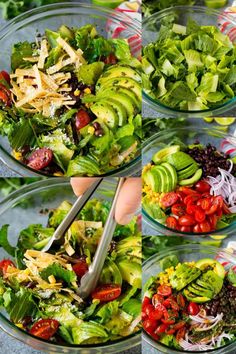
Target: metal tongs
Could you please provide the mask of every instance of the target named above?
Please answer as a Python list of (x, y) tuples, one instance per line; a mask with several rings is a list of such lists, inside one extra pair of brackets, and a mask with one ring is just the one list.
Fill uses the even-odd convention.
[[(119, 178), (114, 196), (107, 220), (106, 221), (103, 232), (92, 262), (87, 273), (81, 278), (78, 293), (79, 296), (84, 299), (88, 297), (95, 288), (97, 284), (99, 278), (106, 258), (110, 243), (113, 237), (116, 225), (115, 216), (115, 209), (119, 193), (124, 182), (126, 178)], [(52, 245), (54, 241), (58, 240), (63, 236), (77, 216), (88, 200), (100, 184), (104, 178), (98, 178), (84, 194), (79, 197), (73, 205), (69, 212), (65, 218), (55, 231), (53, 235), (46, 246), (42, 249), (43, 253), (48, 251)]]

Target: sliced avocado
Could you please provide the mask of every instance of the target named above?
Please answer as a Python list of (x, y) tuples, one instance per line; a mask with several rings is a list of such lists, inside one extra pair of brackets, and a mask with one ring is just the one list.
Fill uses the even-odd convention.
[(200, 286), (204, 288), (208, 289), (212, 291), (214, 291), (214, 286), (209, 283), (204, 281), (200, 278), (196, 280), (196, 283)]
[(221, 263), (220, 263), (214, 259), (208, 258), (204, 258), (206, 259), (201, 259), (196, 262), (195, 266), (203, 271), (205, 270), (205, 269), (210, 267), (217, 275), (224, 279), (226, 273), (224, 268)]
[(169, 192), (173, 189), (171, 189), (172, 183), (172, 176), (168, 169), (166, 168), (162, 165), (157, 165), (159, 166), (155, 166), (154, 169), (158, 169), (159, 171), (161, 175), (162, 173), (162, 183), (161, 192), (165, 192), (163, 193)]
[(102, 102), (106, 102), (108, 104), (113, 107), (113, 108), (116, 112), (119, 118), (119, 122), (118, 125), (121, 126), (125, 125), (127, 121), (128, 116), (127, 113), (126, 109), (124, 107), (120, 102), (116, 100), (115, 95), (114, 98), (112, 96), (111, 98), (102, 100)]
[(96, 92), (98, 92), (98, 93), (104, 89), (105, 88), (112, 87), (116, 87), (116, 86), (125, 88), (129, 90), (130, 90), (136, 94), (139, 100), (143, 99), (142, 98), (141, 87), (141, 85), (134, 80), (130, 78), (126, 78), (118, 77), (116, 78), (112, 78), (105, 82), (107, 83), (103, 84), (100, 84), (98, 79), (98, 81), (96, 87)]
[(180, 171), (178, 171), (178, 179), (179, 181), (190, 178), (190, 177), (194, 175), (194, 174), (197, 170), (198, 169), (198, 165), (195, 163), (194, 163), (190, 165), (184, 169)]
[(179, 185), (184, 186), (191, 185), (195, 183), (201, 178), (202, 174), (202, 169), (198, 169), (192, 177), (188, 179), (184, 179), (180, 181), (179, 180)]
[(181, 290), (201, 275), (201, 271), (198, 268), (189, 266), (188, 264), (182, 264), (178, 265), (175, 271), (170, 277), (170, 282), (171, 286), (177, 290)]
[(135, 110), (133, 105), (131, 99), (122, 93), (116, 92), (118, 93), (114, 93), (115, 91), (111, 89), (107, 89), (104, 93), (103, 91), (102, 94), (99, 93), (98, 97), (105, 97), (103, 98), (108, 99), (111, 97), (121, 104), (122, 104), (126, 111), (128, 117), (136, 115), (135, 114)]
[(117, 263), (118, 267), (121, 273), (123, 279), (131, 285), (132, 286), (141, 289), (142, 285), (142, 269), (141, 264), (135, 263), (125, 259), (119, 260), (118, 258)]
[(189, 155), (184, 152), (180, 151), (178, 151), (170, 155), (166, 156), (165, 160), (169, 163), (174, 166), (177, 171), (182, 170), (191, 165), (195, 163), (195, 160)]
[(142, 107), (142, 100), (140, 100), (134, 92), (122, 87), (119, 87), (118, 90), (119, 93), (122, 93), (129, 97), (132, 101), (132, 103), (137, 110), (138, 111), (140, 111)]
[(159, 172), (159, 171), (153, 168), (150, 168), (152, 169), (146, 171), (143, 175), (143, 179), (144, 183), (145, 183), (149, 186), (150, 186), (153, 191), (158, 193), (159, 192), (160, 192), (162, 184), (162, 177)]
[(141, 237), (137, 236), (130, 236), (118, 242), (117, 246), (117, 250), (120, 250), (124, 248), (131, 247), (137, 247), (137, 246), (141, 247), (142, 245)]
[(170, 191), (171, 191), (176, 189), (178, 179), (176, 170), (175, 169), (173, 166), (167, 163), (162, 163), (161, 166), (165, 167), (169, 172), (169, 173), (171, 176), (172, 184), (171, 182)]
[(112, 78), (122, 77), (126, 78), (130, 78), (138, 82), (139, 83), (141, 83), (141, 77), (139, 73), (138, 73), (133, 69), (127, 66), (115, 65), (116, 66), (112, 66), (107, 70), (106, 70), (99, 80), (99, 83), (102, 85)]
[(96, 118), (101, 118), (108, 127), (112, 129), (116, 128), (118, 125), (119, 119), (117, 114), (113, 107), (106, 103), (101, 102), (97, 102), (90, 107), (90, 108), (93, 113), (98, 117)]
[(158, 151), (153, 155), (152, 160), (155, 164), (157, 164), (161, 163), (161, 161), (165, 160), (165, 159), (167, 156), (179, 151), (180, 150), (180, 146), (178, 145), (172, 145), (172, 146), (162, 149)]
[(134, 247), (129, 247), (123, 248), (119, 250), (117, 250), (117, 255), (118, 257), (122, 257), (124, 256), (128, 259), (132, 259), (133, 261), (133, 257), (139, 258), (140, 259), (142, 258), (142, 254), (141, 247), (133, 246)]
[(183, 293), (184, 295), (187, 299), (188, 300), (192, 302), (201, 303), (203, 303), (211, 300), (212, 299), (207, 297), (197, 296), (195, 295), (190, 292), (189, 291), (188, 289), (184, 289)]
[(122, 277), (118, 267), (117, 266), (112, 260), (106, 260), (101, 274), (99, 279), (99, 283), (102, 284), (110, 284), (112, 283), (122, 285)]
[(221, 291), (223, 284), (223, 278), (222, 278), (212, 270), (208, 270), (205, 274), (204, 272), (201, 278), (205, 283), (207, 283), (211, 284), (214, 288), (214, 295), (216, 295)]
[(193, 284), (192, 284), (188, 286), (188, 290), (194, 295), (206, 297), (212, 299), (213, 295), (213, 292), (211, 290), (202, 288), (197, 286)]
[(111, 94), (114, 99), (119, 93), (120, 96), (120, 94), (124, 95), (126, 99), (129, 98), (129, 100), (133, 107), (135, 112), (139, 112), (141, 109), (142, 103), (135, 94), (135, 93), (125, 88), (121, 87), (108, 87), (110, 88), (106, 88), (101, 91), (99, 91), (98, 96), (101, 97), (111, 97)]

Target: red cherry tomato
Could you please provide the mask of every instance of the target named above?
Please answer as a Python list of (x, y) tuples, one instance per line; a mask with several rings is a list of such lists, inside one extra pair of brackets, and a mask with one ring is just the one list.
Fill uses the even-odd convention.
[(14, 263), (11, 260), (7, 259), (2, 259), (4, 260), (0, 261), (0, 272), (4, 275), (5, 275), (9, 266), (14, 267), (15, 267)]
[(223, 203), (222, 210), (223, 214), (230, 214), (231, 213), (228, 207), (225, 203)]
[(175, 320), (173, 319), (161, 319), (161, 320), (164, 324), (171, 325), (175, 323)]
[(160, 204), (165, 208), (171, 207), (173, 205), (178, 201), (178, 194), (174, 192), (167, 192), (169, 193), (165, 193), (163, 197), (160, 200)]
[(173, 214), (177, 216), (181, 216), (184, 215), (186, 211), (186, 207), (182, 204), (178, 203), (180, 204), (174, 204), (171, 208), (172, 215)]
[(204, 210), (209, 210), (210, 206), (211, 206), (211, 202), (210, 198), (202, 198), (204, 199), (200, 199), (199, 202), (199, 206)]
[(211, 231), (211, 227), (210, 223), (206, 220), (198, 225), (200, 225), (200, 228), (202, 233), (209, 232)]
[(91, 119), (89, 115), (85, 110), (81, 109), (77, 112), (75, 119), (75, 125), (77, 130), (79, 130), (83, 128), (90, 123)]
[(178, 342), (182, 339), (184, 339), (186, 331), (186, 328), (184, 327), (180, 329), (179, 329), (176, 335), (176, 339)]
[(209, 219), (210, 224), (213, 230), (217, 229), (216, 228), (216, 227), (218, 220), (218, 216), (214, 214), (212, 215), (210, 215), (208, 219)]
[(187, 308), (187, 310), (188, 314), (194, 316), (198, 314), (200, 310), (200, 309), (199, 305), (193, 302), (190, 302)]
[(186, 195), (195, 195), (198, 194), (196, 195), (200, 194), (196, 191), (188, 187), (183, 187), (183, 186), (179, 188), (179, 191), (184, 193)]
[(187, 195), (184, 199), (184, 204), (186, 205), (190, 203), (190, 204), (194, 204), (200, 197), (200, 194), (196, 194), (192, 195)]
[(184, 296), (180, 293), (178, 293), (177, 296), (177, 304), (178, 304), (180, 308), (184, 308), (185, 306), (186, 305)]
[(53, 319), (41, 319), (34, 324), (30, 330), (30, 334), (43, 339), (48, 340), (56, 333), (60, 325), (58, 321)]
[(151, 303), (151, 299), (149, 297), (145, 296), (143, 300), (142, 305), (143, 307)]
[(107, 64), (113, 64), (113, 65), (117, 63), (117, 59), (115, 55), (115, 54), (112, 53), (110, 54), (104, 59), (104, 63)]
[(168, 327), (168, 325), (163, 323), (164, 324), (161, 324), (157, 327), (155, 332), (156, 334), (160, 334), (165, 333), (165, 332)]
[(169, 335), (171, 335), (175, 333), (175, 329), (171, 328), (169, 329), (167, 329), (165, 333)]
[(184, 327), (186, 323), (183, 321), (181, 321), (179, 322), (174, 325), (173, 324), (173, 329), (178, 330)]
[(206, 181), (201, 180), (197, 182), (194, 187), (195, 187), (195, 190), (202, 193), (207, 192), (209, 192), (211, 187), (210, 186)]
[(172, 288), (170, 286), (164, 285), (160, 285), (157, 290), (157, 294), (165, 297), (170, 296), (172, 293)]
[(163, 316), (163, 312), (162, 312), (157, 309), (153, 311), (152, 311), (149, 316), (150, 319), (153, 320), (160, 320)]
[(1, 95), (0, 100), (2, 100), (5, 105), (10, 106), (11, 106), (12, 101), (11, 96), (11, 92), (7, 87), (0, 83), (0, 91)]
[(196, 224), (193, 228), (193, 232), (196, 233), (201, 233), (202, 232), (201, 228), (199, 224)]
[(192, 215), (194, 214), (196, 209), (196, 205), (192, 204), (189, 202), (187, 205), (187, 206), (186, 210), (187, 214)]
[(114, 300), (120, 296), (121, 292), (121, 286), (116, 284), (105, 284), (100, 286), (99, 286), (93, 291), (92, 295), (91, 295), (93, 299), (97, 299), (101, 301), (102, 302), (106, 302)]
[(157, 321), (153, 321), (153, 320), (148, 319), (144, 321), (143, 322), (143, 327), (149, 334), (153, 334), (152, 333), (156, 328), (158, 323)]
[(183, 203), (185, 196), (186, 196), (183, 192), (179, 191), (178, 190), (177, 194), (180, 202)]
[(149, 317), (151, 313), (155, 310), (154, 306), (151, 304), (147, 304), (144, 308), (143, 310), (145, 314)]
[(154, 294), (152, 298), (152, 303), (155, 308), (158, 304), (162, 304), (164, 301), (164, 297), (158, 294)]
[(191, 226), (195, 224), (196, 223), (195, 219), (191, 216), (186, 214), (186, 215), (180, 217), (178, 221), (181, 226)]
[(6, 80), (7, 83), (10, 84), (10, 75), (7, 73), (9, 72), (7, 72), (3, 70), (3, 71), (0, 72), (0, 81), (2, 77), (4, 80)]
[(169, 216), (168, 218), (167, 216), (166, 223), (167, 227), (171, 228), (169, 229), (175, 229), (173, 230), (177, 229), (178, 223), (177, 219), (175, 217)]
[(74, 272), (76, 273), (77, 277), (81, 278), (88, 270), (88, 266), (85, 260), (81, 259), (79, 259), (77, 263), (72, 266)]
[(199, 223), (203, 222), (206, 218), (206, 215), (204, 211), (198, 207), (195, 212), (194, 215), (195, 220)]
[(46, 148), (42, 148), (38, 149), (31, 153), (32, 154), (28, 157), (28, 161), (27, 166), (31, 167), (31, 168), (36, 170), (40, 170), (48, 166), (52, 161), (53, 157), (53, 153), (51, 149), (44, 147)]
[(181, 226), (179, 230), (179, 231), (183, 232), (190, 233), (192, 230), (191, 226)]

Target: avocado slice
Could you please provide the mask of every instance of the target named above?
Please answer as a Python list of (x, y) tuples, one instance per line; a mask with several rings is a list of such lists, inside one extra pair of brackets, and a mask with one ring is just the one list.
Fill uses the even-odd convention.
[(191, 293), (188, 289), (184, 289), (183, 293), (184, 295), (187, 299), (188, 300), (192, 302), (201, 303), (203, 303), (211, 300), (211, 298), (200, 296), (196, 296), (196, 295)]
[(122, 285), (122, 277), (118, 267), (117, 266), (112, 260), (106, 260), (99, 279), (99, 283), (102, 284), (110, 284), (112, 283)]
[(201, 178), (202, 174), (202, 172), (203, 172), (201, 168), (199, 169), (198, 169), (192, 177), (188, 179), (184, 179), (180, 181), (179, 180), (179, 185), (184, 186), (191, 185), (195, 183)]
[(121, 87), (108, 87), (110, 88), (105, 88), (102, 92), (100, 91), (98, 95), (100, 97), (111, 97), (111, 94), (115, 99), (116, 95), (121, 94), (125, 96), (126, 98), (130, 98), (130, 100), (135, 111), (135, 112), (139, 112), (141, 109), (142, 105), (142, 101), (140, 100), (138, 100), (138, 98), (135, 94), (135, 93), (125, 88)]
[(206, 297), (212, 299), (213, 297), (213, 292), (211, 290), (202, 288), (198, 286), (193, 283), (188, 286), (188, 290), (194, 295)]
[(186, 168), (180, 171), (178, 171), (178, 179), (179, 181), (190, 178), (192, 176), (193, 176), (198, 169), (198, 165), (195, 163), (194, 163), (190, 165)]
[(123, 94), (118, 92), (114, 94), (114, 90), (110, 89), (109, 89), (105, 91), (107, 92), (101, 94), (99, 93), (98, 97), (105, 97), (103, 98), (108, 99), (111, 97), (121, 104), (124, 108), (128, 117), (132, 116), (132, 118), (135, 114), (135, 109), (130, 98)]
[(124, 248), (131, 247), (137, 247), (137, 246), (141, 247), (142, 245), (141, 237), (137, 236), (130, 236), (118, 242), (117, 246), (117, 250), (120, 250)]
[(141, 87), (141, 85), (134, 80), (130, 78), (118, 77), (114, 78), (112, 78), (106, 81), (105, 84), (101, 84), (98, 79), (98, 81), (96, 87), (96, 92), (98, 93), (104, 89), (105, 88), (112, 87), (116, 87), (116, 86), (125, 88), (129, 90), (130, 90), (136, 94), (139, 100), (143, 99), (142, 98)]
[(127, 112), (123, 105), (118, 101), (117, 101), (115, 97), (110, 97), (112, 98), (102, 100), (102, 102), (109, 104), (115, 111), (118, 116), (119, 120), (118, 125), (121, 126), (125, 125), (128, 117)]
[(161, 188), (160, 192), (169, 192), (172, 183), (171, 176), (168, 170), (164, 167), (160, 165), (153, 167), (154, 170), (158, 171), (161, 177)]
[(141, 264), (135, 263), (136, 262), (131, 262), (128, 260), (124, 259), (120, 260), (118, 258), (117, 263), (117, 265), (119, 269), (123, 279), (124, 280), (130, 284), (132, 286), (141, 289), (142, 285), (142, 269)]
[(162, 166), (167, 170), (169, 171), (169, 175), (171, 176), (171, 180), (172, 182), (170, 188), (169, 192), (170, 191), (175, 190), (175, 189), (177, 185), (178, 177), (177, 178), (177, 173), (174, 167), (168, 163), (164, 162), (166, 163), (162, 163), (161, 166)]
[(132, 259), (135, 257), (139, 259), (143, 258), (142, 257), (142, 254), (141, 247), (133, 246), (134, 247), (129, 247), (123, 248), (119, 250), (117, 250), (117, 255), (118, 257), (122, 257), (124, 256), (128, 259)]
[(221, 263), (220, 264), (217, 260), (209, 258), (203, 258), (205, 259), (201, 259), (196, 262), (196, 267), (204, 271), (205, 269), (210, 267), (215, 273), (223, 279), (224, 279), (226, 273), (224, 268)]
[(201, 275), (201, 271), (198, 268), (189, 266), (189, 265), (184, 263), (179, 265), (178, 265), (176, 270), (175, 271), (170, 277), (170, 283), (172, 287), (179, 291), (180, 290), (181, 290), (189, 284), (196, 279)]
[(127, 66), (115, 65), (116, 66), (112, 66), (107, 70), (106, 70), (100, 78), (98, 82), (102, 85), (112, 78), (122, 77), (126, 78), (130, 78), (134, 80), (139, 83), (141, 83), (141, 78), (140, 74), (133, 69)]
[(174, 166), (177, 171), (182, 170), (195, 163), (196, 163), (194, 159), (190, 156), (184, 152), (180, 151), (178, 151), (170, 155), (166, 156), (165, 160), (169, 163)]
[(212, 270), (208, 270), (205, 274), (204, 272), (201, 278), (205, 283), (207, 283), (212, 284), (210, 285), (214, 287), (214, 295), (216, 295), (221, 291), (223, 284), (223, 278), (222, 278), (218, 275)]
[(119, 119), (117, 114), (113, 107), (106, 103), (101, 102), (97, 102), (90, 107), (90, 108), (93, 113), (98, 117), (96, 118), (101, 118), (108, 127), (112, 129), (116, 128), (118, 125)]
[(151, 187), (151, 189), (155, 192), (160, 192), (162, 183), (162, 178), (160, 174), (159, 175), (159, 171), (153, 168), (149, 169), (151, 170), (146, 171), (143, 175), (143, 180), (147, 185)]
[(172, 146), (162, 149), (158, 151), (153, 155), (152, 160), (155, 164), (158, 164), (165, 160), (167, 156), (168, 156), (174, 153), (179, 151), (180, 150), (180, 146), (178, 145), (172, 145)]
[(196, 281), (196, 285), (197, 284), (202, 287), (212, 291), (214, 291), (214, 286), (209, 283), (204, 281), (200, 278), (199, 277)]

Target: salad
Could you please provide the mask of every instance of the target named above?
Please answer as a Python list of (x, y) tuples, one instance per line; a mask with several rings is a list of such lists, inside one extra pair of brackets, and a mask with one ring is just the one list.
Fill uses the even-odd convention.
[(0, 263), (0, 304), (14, 324), (34, 336), (56, 343), (81, 345), (103, 343), (117, 340), (128, 336), (140, 330), (141, 310), (141, 235), (137, 225), (137, 216), (126, 226), (117, 226), (97, 287), (88, 299), (82, 300), (77, 293), (81, 277), (87, 272), (103, 230), (104, 224), (109, 212), (110, 203), (102, 200), (92, 199), (86, 205), (66, 233), (63, 241), (59, 244), (54, 244), (49, 253), (45, 253), (40, 251), (48, 241), (71, 207), (70, 203), (65, 201), (56, 209), (50, 211), (47, 226), (32, 224), (25, 229), (20, 231), (16, 247), (10, 245), (7, 238), (8, 230), (8, 225), (4, 225), (0, 231), (1, 245), (14, 258), (10, 259), (3, 259)]
[(215, 26), (201, 26), (190, 18), (186, 26), (175, 23), (175, 16), (169, 16), (163, 21), (156, 41), (148, 44), (143, 49), (143, 53), (142, 64), (144, 73), (143, 76), (143, 85), (145, 93), (154, 100), (158, 100), (163, 105), (178, 110), (193, 110), (191, 111), (212, 109), (224, 104), (230, 100), (235, 96), (236, 88), (236, 78), (235, 73), (236, 53), (234, 43)]
[(141, 89), (140, 62), (132, 56), (128, 42), (124, 39), (106, 39), (98, 34), (96, 28), (89, 24), (79, 28), (72, 28), (62, 25), (57, 32), (47, 29), (43, 35), (37, 35), (34, 43), (21, 42), (14, 45), (12, 49), (10, 75), (3, 70), (0, 74), (0, 134), (7, 136), (15, 158), (32, 169), (47, 174), (58, 176), (64, 175), (71, 176), (102, 175), (127, 164), (139, 154), (141, 121)]
[(173, 230), (186, 233), (208, 233), (228, 226), (236, 220), (236, 166), (229, 156), (222, 153), (214, 146), (210, 144), (206, 146), (198, 142), (192, 145), (170, 145), (156, 152), (152, 158), (152, 161), (144, 167), (142, 176), (143, 182), (143, 208), (155, 220)]
[(221, 347), (235, 340), (236, 312), (235, 302), (236, 290), (236, 279), (235, 266), (226, 270), (222, 264), (216, 260), (211, 258), (201, 259), (195, 262), (179, 262), (177, 257), (174, 255), (163, 259), (163, 271), (159, 274), (150, 278), (145, 285), (145, 292), (142, 305), (143, 328), (153, 339), (171, 348), (175, 348), (184, 351), (205, 351)]

